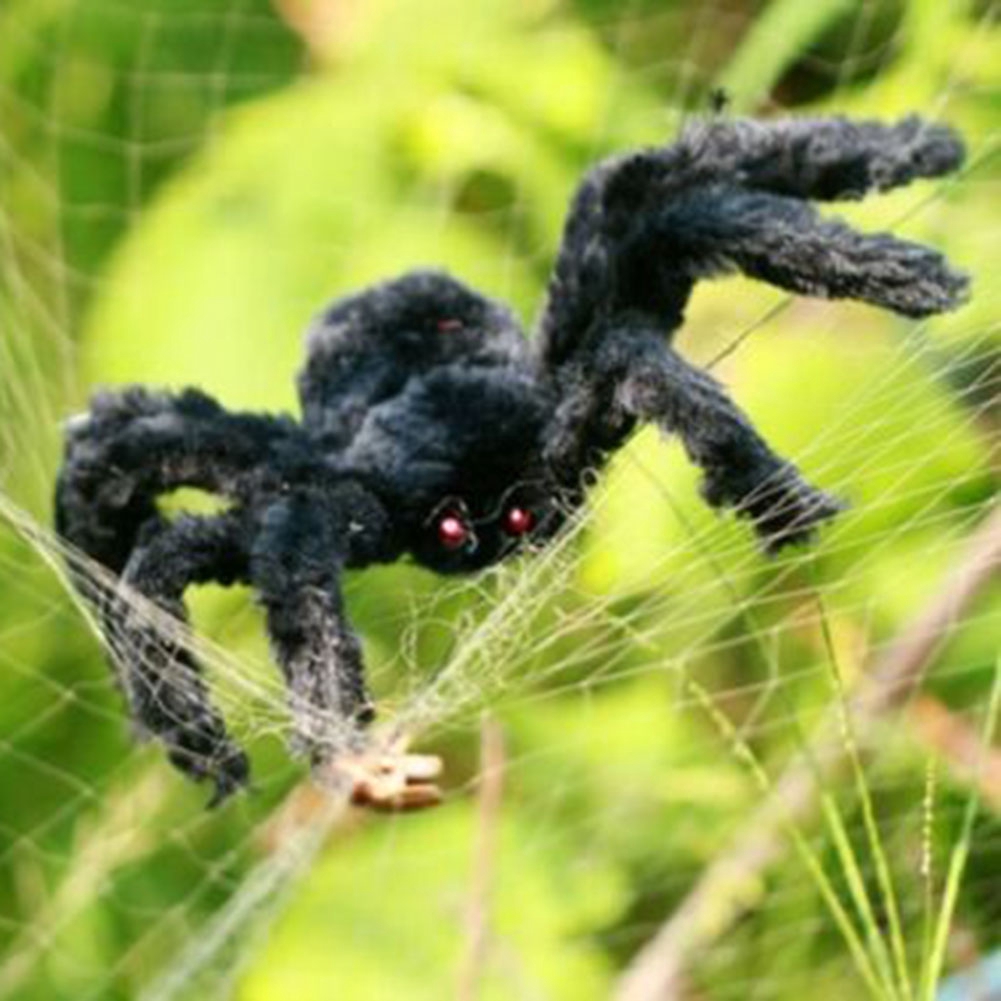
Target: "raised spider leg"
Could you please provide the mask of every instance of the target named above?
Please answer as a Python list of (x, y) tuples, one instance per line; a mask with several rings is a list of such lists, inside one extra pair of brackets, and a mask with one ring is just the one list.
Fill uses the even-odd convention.
[(797, 199), (720, 185), (693, 191), (653, 212), (623, 246), (621, 258), (623, 299), (642, 299), (643, 289), (637, 285), (656, 269), (655, 259), (669, 261), (662, 270), (694, 280), (737, 271), (799, 294), (828, 298), (847, 298), (862, 301), (912, 317), (922, 317), (953, 308), (965, 299), (967, 277), (950, 269), (944, 257), (932, 249), (882, 233), (863, 235), (839, 220), (823, 220), (810, 205)]
[(362, 727), (374, 718), (374, 707), (364, 687), (361, 647), (345, 616), (339, 578), (347, 556), (349, 535), (355, 523), (361, 531), (369, 528), (363, 507), (349, 504), (354, 495), (329, 493), (313, 497), (293, 494), (267, 509), (252, 553), (251, 576), (265, 609), (269, 636), (289, 689), (296, 741), (317, 765), (337, 754), (359, 750), (366, 744)]
[(704, 472), (703, 495), (712, 506), (734, 509), (739, 516), (750, 520), (768, 552), (808, 539), (818, 525), (841, 509), (841, 503), (806, 482), (793, 464), (776, 455), (715, 379), (686, 361), (664, 342), (663, 334), (642, 316), (620, 316), (599, 341), (576, 377), (567, 372), (569, 388), (552, 434), (548, 459), (554, 468), (565, 470), (585, 460), (582, 444), (612, 441), (632, 419), (654, 422), (666, 432), (680, 435), (688, 455)]
[(887, 190), (921, 177), (938, 177), (959, 167), (965, 152), (960, 138), (949, 128), (911, 115), (893, 123), (855, 121), (840, 117), (779, 119), (772, 121), (715, 118), (697, 122), (685, 129), (677, 145), (693, 162), (725, 175), (730, 182), (772, 193), (819, 200), (856, 199), (873, 190)]
[(923, 316), (955, 307), (964, 299), (967, 283), (936, 251), (883, 234), (860, 234), (841, 222), (822, 220), (802, 198), (847, 198), (951, 171), (962, 161), (962, 144), (951, 130), (910, 117), (892, 125), (836, 119), (773, 122), (717, 121), (693, 125), (672, 145), (608, 160), (595, 167), (581, 184), (572, 202), (540, 325), (538, 348), (541, 363), (550, 370), (568, 362), (616, 312), (643, 310), (670, 332), (680, 326), (692, 288), (698, 280), (738, 271), (801, 294), (835, 298), (855, 298), (911, 316)]
[(236, 515), (226, 514), (212, 517), (182, 516), (172, 523), (156, 517), (146, 524), (121, 577), (122, 588), (103, 610), (103, 618), (134, 718), (142, 727), (165, 745), (172, 764), (195, 779), (209, 778), (215, 783), (214, 805), (247, 782), (249, 766), (245, 754), (229, 738), (222, 718), (212, 705), (199, 666), (189, 649), (174, 637), (169, 636), (145, 610), (128, 600), (128, 589), (138, 592), (180, 623), (188, 621), (182, 595), (189, 585), (214, 580), (226, 585), (247, 578), (246, 527)]

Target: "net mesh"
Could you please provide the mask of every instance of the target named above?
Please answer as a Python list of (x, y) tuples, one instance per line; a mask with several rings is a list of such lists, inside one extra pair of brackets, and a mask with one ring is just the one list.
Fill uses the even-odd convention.
[[(300, 998), (481, 997), (835, 998), (862, 985), (873, 997), (933, 998), (937, 971), (976, 968), (999, 947), (1001, 760), (990, 742), (1001, 618), (991, 570), (1001, 551), (997, 518), (998, 309), (989, 267), (996, 234), (998, 33), (996, 3), (784, 2), (541, 0), (507, 3), (215, 0), (7, 0), (0, 20), (0, 998)], [(49, 507), (61, 425), (97, 383), (198, 384), (230, 406), (291, 410), (302, 328), (326, 298), (418, 264), (441, 264), (532, 317), (576, 178), (601, 154), (669, 138), (689, 115), (704, 113), (721, 85), (734, 112), (835, 111), (886, 118), (916, 110), (962, 129), (970, 155), (959, 175), (844, 209), (851, 222), (933, 243), (973, 275), (974, 299), (960, 312), (918, 324), (850, 304), (803, 301), (737, 278), (697, 288), (680, 349), (723, 379), (771, 443), (852, 508), (809, 550), (765, 560), (744, 527), (707, 511), (680, 447), (644, 430), (618, 455), (567, 532), (547, 549), (468, 581), (443, 581), (404, 565), (349, 576), (346, 593), (385, 724), (445, 758), (445, 805), (422, 816), (362, 818), (310, 783), (287, 747), (287, 702), (250, 593), (206, 587), (192, 593), (195, 628), (183, 634), (207, 666), (215, 700), (254, 760), (254, 790), (212, 813), (154, 747), (135, 743), (89, 615), (66, 586), (66, 566), (114, 586), (51, 535)], [(135, 610), (173, 641), (181, 626), (137, 598)], [(174, 508), (210, 503), (186, 494)]]

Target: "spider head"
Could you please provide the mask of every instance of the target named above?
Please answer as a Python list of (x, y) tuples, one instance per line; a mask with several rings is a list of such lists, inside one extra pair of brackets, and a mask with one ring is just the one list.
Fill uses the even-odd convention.
[(411, 381), (402, 394), (371, 409), (347, 454), (348, 464), (362, 472), (384, 500), (395, 521), (401, 544), (422, 564), (440, 573), (470, 572), (498, 561), (526, 543), (549, 536), (558, 527), (559, 517), (541, 458), (542, 434), (552, 410), (552, 402), (526, 366), (485, 367), (452, 364)]

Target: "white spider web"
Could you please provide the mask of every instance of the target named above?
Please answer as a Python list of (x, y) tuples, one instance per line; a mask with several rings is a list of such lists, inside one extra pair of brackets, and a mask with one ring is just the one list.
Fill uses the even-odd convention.
[[(806, 302), (737, 280), (699, 288), (681, 342), (690, 357), (715, 366), (776, 447), (854, 507), (811, 551), (764, 562), (745, 528), (704, 511), (680, 449), (645, 432), (620, 455), (567, 535), (543, 553), (470, 582), (441, 582), (406, 568), (369, 571), (349, 580), (349, 601), (385, 719), (446, 759), (446, 804), (427, 816), (352, 820), (336, 797), (310, 792), (285, 749), (286, 702), (246, 592), (198, 594), (195, 636), (221, 708), (255, 760), (255, 791), (212, 814), (155, 749), (129, 740), (122, 703), (83, 614), (62, 586), (61, 555), (46, 525), (61, 419), (82, 403), (92, 379), (197, 382), (232, 405), (287, 406), (300, 337), (288, 317), (306, 316), (330, 295), (400, 266), (486, 255), (466, 277), (529, 308), (556, 237), (558, 198), (586, 162), (615, 147), (667, 136), (704, 95), (751, 15), (737, 3), (591, 5), (588, 22), (553, 4), (527, 4), (519, 16), (526, 63), (507, 65), (517, 43), (491, 35), (495, 11), (420, 29), (468, 52), (450, 56), (454, 76), (426, 87), (406, 77), (405, 32), (365, 35), (365, 4), (318, 5), (330, 18), (305, 18), (306, 5), (142, 3), (91, 2), (0, 6), (0, 51), (25, 59), (0, 80), (0, 511), (0, 686), (0, 998), (268, 998), (296, 991), (303, 997), (608, 997), (634, 954), (754, 828), (762, 797), (741, 757), (750, 749), (776, 782), (839, 700), (838, 686), (885, 662), (921, 612), (942, 596), (996, 502), (998, 302), (988, 268), (998, 123), (985, 112), (998, 50), (993, 3), (937, 18), (924, 3), (872, 40), (885, 6), (843, 4), (839, 55), (821, 45), (795, 72), (836, 81), (818, 107), (887, 116), (918, 109), (962, 126), (971, 154), (963, 174), (845, 211), (853, 219), (937, 244), (975, 275), (974, 302), (956, 316), (909, 324), (853, 305)], [(958, 969), (999, 946), (997, 761), (981, 748), (1000, 627), (996, 589), (961, 607), (915, 693), (858, 732), (911, 961), (920, 954), (972, 787), (982, 795), (946, 961)], [(787, 998), (858, 990), (859, 966), (780, 829), (772, 866), (738, 874), (714, 903), (717, 927), (694, 944), (677, 997)], [(202, 247), (232, 223), (255, 226), (249, 176), (225, 164), (255, 157), (276, 214), (296, 173), (267, 177), (269, 134), (254, 140), (247, 111), (271, 100), (290, 131), (360, 127), (346, 107), (357, 101), (379, 131), (382, 108), (404, 106), (403, 128), (382, 142), (427, 169), (380, 188), (330, 164), (337, 183), (309, 191), (318, 217), (346, 216), (345, 230), (311, 228), (296, 214), (260, 232), (296, 233), (305, 250), (276, 242), (266, 256), (278, 301), (271, 344), (226, 324), (232, 302), (262, 303), (250, 258), (194, 287)], [(882, 926), (884, 901), (858, 786), (839, 772), (819, 785), (839, 807)], [(423, 113), (392, 89), (310, 105), (309, 81), (349, 75), (359, 51), (397, 84), (437, 98)], [(205, 363), (182, 324), (170, 340), (146, 334), (156, 309), (209, 316), (221, 298), (219, 352), (245, 361), (224, 371)], [(499, 97), (503, 75), (532, 75), (561, 60), (587, 69), (574, 83), (597, 93), (576, 122), (573, 94)], [(850, 908), (851, 878), (824, 823), (807, 815), (797, 828)], [(550, 127), (571, 146), (560, 171), (517, 137), (518, 115)], [(492, 201), (497, 169), (515, 162), (527, 172), (507, 197)], [(205, 223), (163, 207), (184, 198), (220, 211)], [(401, 235), (406, 221), (420, 234), (376, 256), (380, 227)], [(143, 294), (172, 269), (180, 273), (168, 301)], [(665, 59), (650, 42), (677, 30), (686, 39)], [(461, 129), (475, 119), (486, 151), (468, 149)], [(785, 28), (762, 12), (753, 23), (774, 41)], [(301, 276), (301, 261), (324, 252), (333, 263)], [(479, 761), (504, 762), (502, 790)], [(923, 67), (905, 49), (935, 42)], [(894, 54), (903, 68), (864, 79)], [(298, 95), (305, 125), (286, 117)], [(146, 607), (168, 636), (179, 628)], [(311, 57), (287, 26), (307, 32)], [(340, 38), (334, 60), (319, 37)], [(648, 86), (671, 100), (634, 96)], [(358, 157), (374, 139), (362, 129)], [(102, 49), (94, 25), (114, 39)]]

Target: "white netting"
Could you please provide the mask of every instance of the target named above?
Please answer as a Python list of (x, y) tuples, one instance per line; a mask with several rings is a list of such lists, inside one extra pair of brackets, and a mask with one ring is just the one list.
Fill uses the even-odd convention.
[[(929, 970), (973, 967), (999, 944), (1001, 763), (985, 744), (1001, 631), (997, 590), (998, 310), (993, 282), (999, 46), (995, 4), (720, 2), (418, 2), (9, 0), (0, 18), (0, 998), (417, 997), (791, 998), (868, 989), (875, 997), (933, 997)], [(914, 324), (852, 304), (805, 301), (738, 279), (698, 288), (680, 342), (687, 356), (713, 367), (777, 449), (853, 507), (812, 549), (765, 561), (745, 527), (705, 510), (681, 448), (645, 430), (616, 459), (585, 510), (553, 547), (471, 581), (442, 581), (405, 566), (353, 574), (347, 594), (384, 720), (445, 758), (445, 805), (425, 815), (357, 820), (337, 798), (312, 789), (286, 747), (286, 698), (248, 592), (198, 589), (194, 636), (219, 706), (254, 759), (254, 791), (212, 814), (154, 746), (137, 746), (88, 618), (63, 585), (65, 559), (48, 527), (61, 419), (80, 408), (94, 382), (198, 384), (232, 407), (290, 408), (304, 322), (329, 297), (417, 264), (438, 263), (532, 315), (571, 189), (587, 163), (609, 151), (669, 138), (722, 82), (738, 111), (825, 110), (889, 117), (915, 110), (958, 126), (970, 145), (960, 174), (843, 210), (856, 223), (933, 243), (974, 275), (973, 302), (957, 314)], [(170, 637), (177, 624), (136, 602)]]

